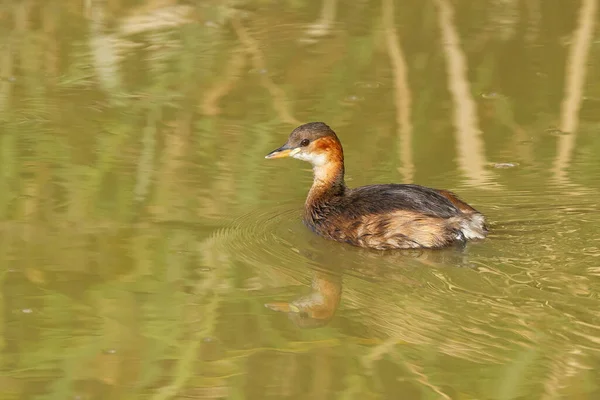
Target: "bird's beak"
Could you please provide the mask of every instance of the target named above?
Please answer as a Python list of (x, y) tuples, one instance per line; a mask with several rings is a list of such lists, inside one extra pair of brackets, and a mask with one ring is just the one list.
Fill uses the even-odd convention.
[(300, 148), (291, 148), (286, 142), (286, 144), (277, 149), (274, 150), (265, 156), (266, 159), (279, 158), (292, 157), (300, 151)]

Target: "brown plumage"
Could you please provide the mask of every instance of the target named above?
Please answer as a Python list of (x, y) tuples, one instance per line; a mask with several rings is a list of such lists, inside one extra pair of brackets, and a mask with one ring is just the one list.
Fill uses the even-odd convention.
[(270, 153), (265, 158), (293, 157), (313, 164), (314, 180), (306, 200), (303, 219), (305, 224), (315, 232), (324, 237), (358, 246), (377, 249), (412, 248), (440, 248), (471, 239), (483, 239), (487, 233), (484, 216), (476, 210), (458, 198), (454, 193), (410, 184), (386, 184), (347, 188), (344, 182), (344, 161), (342, 145), (334, 132), (323, 122), (314, 122), (299, 126), (290, 135), (286, 144)]

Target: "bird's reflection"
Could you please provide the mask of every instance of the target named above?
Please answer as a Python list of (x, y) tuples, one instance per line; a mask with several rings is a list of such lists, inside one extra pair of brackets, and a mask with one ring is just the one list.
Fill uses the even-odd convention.
[[(342, 267), (317, 268), (313, 272), (310, 292), (288, 302), (274, 302), (266, 303), (265, 307), (278, 312), (286, 313), (291, 321), (299, 328), (316, 328), (325, 326), (330, 322), (340, 304), (342, 292), (342, 282), (343, 274), (351, 272), (354, 276), (359, 276), (372, 282), (386, 282), (392, 280), (401, 284), (413, 286), (421, 284), (411, 279), (401, 272), (402, 268), (418, 263), (420, 269), (430, 267), (437, 268), (449, 266), (458, 267), (469, 267), (464, 246), (456, 246), (451, 248), (425, 251), (421, 250), (391, 252), (385, 253), (374, 251), (368, 249), (340, 248), (341, 251), (334, 256), (330, 251), (313, 251), (305, 250), (300, 252), (307, 258), (322, 265), (346, 265)], [(390, 261), (387, 267), (381, 265), (380, 260), (385, 257)]]
[(301, 328), (312, 328), (321, 327), (327, 324), (332, 318), (339, 305), (342, 291), (342, 277), (341, 272), (331, 271), (315, 271), (312, 278), (311, 291), (309, 294), (301, 296), (289, 302), (276, 302), (264, 304), (266, 307), (275, 311), (287, 313), (289, 317), (295, 325)]

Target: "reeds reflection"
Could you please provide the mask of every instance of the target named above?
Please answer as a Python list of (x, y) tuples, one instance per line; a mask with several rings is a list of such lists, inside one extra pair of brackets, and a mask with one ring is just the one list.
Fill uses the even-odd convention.
[(586, 0), (581, 3), (578, 21), (578, 26), (572, 37), (567, 62), (566, 70), (564, 98), (561, 105), (560, 130), (565, 133), (559, 137), (557, 145), (557, 154), (554, 169), (554, 176), (558, 183), (562, 184), (569, 183), (566, 172), (570, 164), (579, 125), (579, 114), (584, 95), (584, 90), (588, 65), (588, 60), (598, 13), (598, 0)]

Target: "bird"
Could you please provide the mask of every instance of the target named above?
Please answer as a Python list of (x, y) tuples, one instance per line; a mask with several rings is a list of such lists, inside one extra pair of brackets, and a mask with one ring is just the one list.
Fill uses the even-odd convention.
[(344, 180), (344, 155), (342, 145), (336, 133), (324, 122), (310, 122), (299, 126), (291, 132), (285, 144), (266, 155), (267, 159), (290, 157), (311, 163), (313, 170), (313, 182), (306, 199), (302, 218), (305, 225), (315, 233), (325, 238), (365, 248), (380, 250), (428, 248), (442, 248), (458, 244), (464, 245), (467, 240), (485, 239), (488, 232), (484, 215), (462, 200), (451, 191), (431, 188), (414, 184), (377, 184), (351, 188), (347, 187)]

